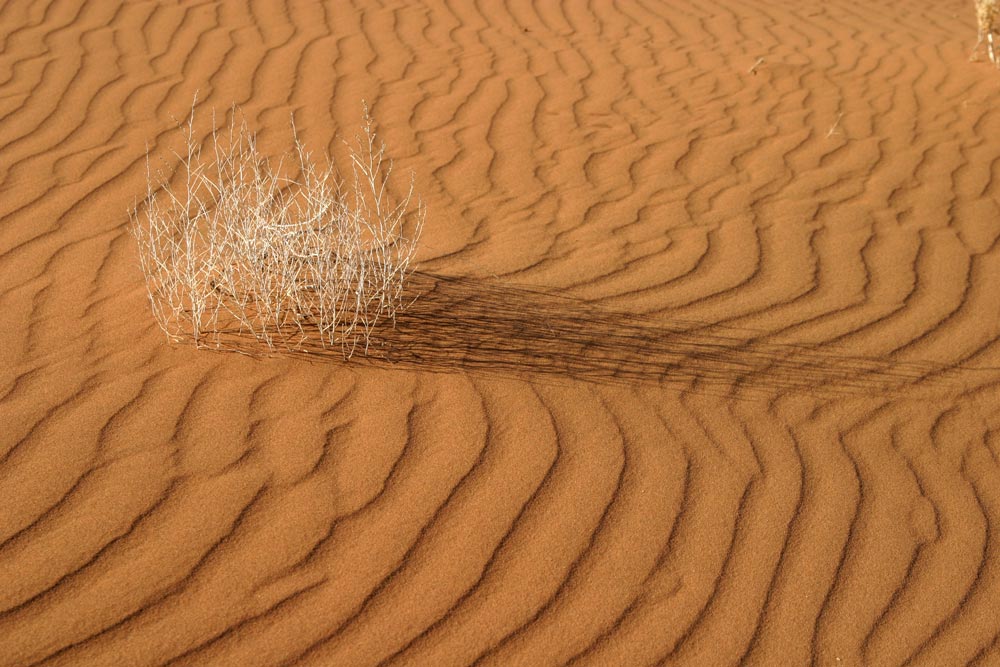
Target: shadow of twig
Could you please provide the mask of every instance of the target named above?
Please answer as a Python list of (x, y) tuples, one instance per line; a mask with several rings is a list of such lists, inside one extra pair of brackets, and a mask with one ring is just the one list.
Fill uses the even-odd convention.
[[(836, 353), (816, 347), (757, 342), (762, 332), (697, 322), (665, 322), (603, 309), (585, 301), (534, 289), (481, 280), (415, 272), (407, 287), (415, 301), (397, 316), (394, 328), (387, 323), (373, 334), (365, 361), (430, 372), (469, 371), (514, 376), (541, 376), (609, 383), (647, 383), (711, 387), (729, 393), (742, 389), (807, 389), (825, 392), (850, 393), (901, 389), (934, 374), (940, 382), (949, 368), (938, 364), (898, 362)], [(314, 337), (307, 337), (291, 354), (342, 360), (342, 350), (321, 347)], [(234, 337), (232, 347), (252, 353), (255, 342)]]

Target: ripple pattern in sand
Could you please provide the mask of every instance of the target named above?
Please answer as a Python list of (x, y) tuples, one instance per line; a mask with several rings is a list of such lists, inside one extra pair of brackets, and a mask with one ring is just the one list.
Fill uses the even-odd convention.
[[(7, 0), (0, 13), (0, 667), (131, 666), (880, 665), (996, 664), (1000, 657), (1000, 356), (1000, 216), (997, 179), (1000, 79), (988, 65), (967, 63), (975, 21), (966, 1), (615, 0), (143, 1)], [(171, 161), (172, 118), (183, 116), (198, 90), (200, 115), (240, 103), (268, 151), (285, 148), (288, 113), (308, 145), (338, 150), (340, 136), (354, 130), (365, 97), (402, 169), (413, 168), (432, 212), (413, 287), (422, 295), (369, 362), (344, 363), (315, 352), (260, 359), (167, 346), (149, 316), (124, 212), (145, 186), (144, 151)]]

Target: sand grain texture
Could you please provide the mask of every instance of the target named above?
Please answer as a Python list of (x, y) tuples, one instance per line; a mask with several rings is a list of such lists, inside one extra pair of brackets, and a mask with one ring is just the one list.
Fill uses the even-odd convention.
[[(968, 63), (976, 16), (965, 0), (531, 1), (5, 0), (0, 18), (0, 667), (307, 666), (1000, 665), (1000, 209), (1000, 75), (987, 63)], [(367, 360), (345, 361), (321, 350), (259, 358), (167, 345), (149, 312), (125, 210), (145, 191), (144, 150), (172, 165), (173, 118), (184, 117), (197, 90), (199, 115), (241, 104), (266, 153), (288, 149), (288, 115), (311, 149), (335, 151), (356, 130), (364, 97), (401, 170), (413, 169), (430, 211), (412, 287), (419, 298)]]

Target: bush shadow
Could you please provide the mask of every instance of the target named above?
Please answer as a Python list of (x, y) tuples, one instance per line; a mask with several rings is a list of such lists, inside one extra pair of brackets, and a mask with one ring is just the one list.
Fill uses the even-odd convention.
[[(386, 321), (373, 332), (367, 355), (358, 350), (351, 361), (428, 372), (467, 372), (525, 378), (631, 384), (655, 384), (715, 390), (730, 394), (745, 390), (777, 390), (800, 389), (826, 393), (886, 392), (923, 382), (946, 383), (953, 369), (939, 364), (909, 363), (837, 353), (824, 346), (804, 346), (759, 342), (765, 332), (690, 321), (655, 319), (606, 310), (587, 301), (537, 289), (494, 281), (416, 272), (407, 283), (408, 307), (397, 314), (394, 327)], [(307, 336), (295, 349), (278, 353), (343, 362), (343, 350), (318, 345), (316, 336)], [(251, 354), (256, 342), (235, 339), (232, 346)]]

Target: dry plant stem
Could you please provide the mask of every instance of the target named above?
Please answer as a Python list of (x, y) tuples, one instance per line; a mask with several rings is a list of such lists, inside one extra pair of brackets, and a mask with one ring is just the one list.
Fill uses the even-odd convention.
[(837, 133), (840, 122), (843, 116), (843, 112), (839, 112), (837, 117), (835, 121), (828, 130), (825, 138), (829, 138)]
[(319, 166), (299, 140), (292, 124), (295, 148), (290, 160), (294, 178), (287, 175), (284, 158), (275, 166), (259, 152), (255, 137), (234, 106), (226, 133), (214, 128), (205, 156), (195, 136), (195, 106), (181, 130), (185, 140), (176, 187), (150, 168), (147, 151), (147, 198), (130, 213), (153, 315), (170, 340), (190, 340), (198, 346), (222, 347), (226, 334), (251, 335), (269, 348), (298, 349), (309, 337), (317, 337), (324, 347), (339, 347), (348, 358), (360, 347), (367, 353), (373, 331), (380, 322), (395, 319), (426, 215), (424, 204), (415, 196), (413, 178), (403, 197), (393, 197), (392, 164), (376, 135), (366, 106), (362, 132), (349, 147), (353, 178), (346, 188), (328, 158)]
[(997, 20), (1000, 16), (1000, 0), (975, 0), (975, 5), (977, 20), (977, 41), (970, 56), (970, 60), (976, 59), (979, 48), (985, 40), (987, 44), (987, 50), (989, 59), (996, 67), (1000, 67), (1000, 61), (997, 56), (994, 41), (994, 34), (997, 30)]

